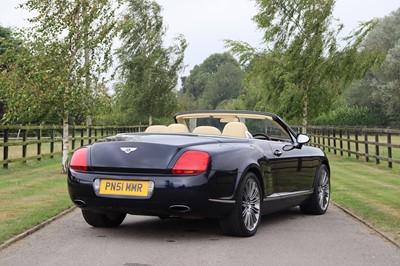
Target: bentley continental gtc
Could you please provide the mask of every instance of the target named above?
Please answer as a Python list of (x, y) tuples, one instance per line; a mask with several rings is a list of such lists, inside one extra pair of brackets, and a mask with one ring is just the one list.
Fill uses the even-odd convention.
[(85, 221), (90, 225), (96, 227), (118, 227), (127, 215), (145, 215), (163, 218), (173, 217), (192, 218), (214, 218), (219, 220), (221, 229), (225, 234), (239, 236), (251, 236), (256, 233), (263, 215), (299, 205), (303, 213), (318, 215), (323, 214), (327, 211), (330, 198), (330, 169), (328, 159), (320, 149), (306, 145), (310, 140), (308, 136), (297, 133), (275, 114), (262, 112), (244, 111), (193, 111), (179, 113), (174, 116), (175, 123), (167, 126), (163, 125), (149, 126), (143, 133), (124, 133), (109, 137), (76, 150), (71, 159), (68, 176), (69, 195), (76, 206), (80, 207)]

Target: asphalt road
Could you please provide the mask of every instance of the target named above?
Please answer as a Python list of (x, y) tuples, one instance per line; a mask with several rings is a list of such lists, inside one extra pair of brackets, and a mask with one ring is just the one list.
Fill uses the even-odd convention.
[(120, 228), (110, 229), (92, 228), (85, 223), (78, 209), (24, 239), (0, 251), (0, 265), (42, 265), (118, 265), (125, 266), (148, 265), (296, 265), (400, 265), (400, 249), (385, 240), (365, 226), (333, 206), (327, 212), (324, 216), (310, 216), (301, 214), (297, 207), (284, 212), (265, 216), (255, 237), (247, 238), (228, 237), (220, 233), (218, 222), (213, 220), (194, 220), (172, 219), (162, 220), (152, 217), (128, 216)]

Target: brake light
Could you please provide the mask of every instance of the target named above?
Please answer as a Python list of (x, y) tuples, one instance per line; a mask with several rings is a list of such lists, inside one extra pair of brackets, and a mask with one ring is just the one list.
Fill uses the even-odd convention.
[(207, 169), (210, 157), (208, 153), (200, 151), (187, 151), (183, 153), (175, 164), (172, 170), (173, 175), (174, 174), (183, 175), (190, 175), (199, 174), (203, 173)]
[(88, 170), (87, 163), (87, 148), (85, 147), (77, 150), (76, 150), (72, 156), (70, 164), (70, 168), (77, 171), (86, 171)]

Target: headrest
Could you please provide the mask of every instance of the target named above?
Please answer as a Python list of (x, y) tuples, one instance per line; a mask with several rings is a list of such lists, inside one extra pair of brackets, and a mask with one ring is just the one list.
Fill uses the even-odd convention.
[(222, 135), (234, 137), (249, 138), (251, 137), (251, 134), (249, 133), (247, 128), (245, 124), (241, 122), (230, 122), (226, 124), (223, 130)]
[(167, 126), (163, 125), (151, 125), (153, 126), (149, 126), (144, 132), (149, 133), (171, 133), (170, 129)]
[(217, 135), (221, 135), (221, 131), (218, 128), (210, 126), (199, 126), (194, 129), (192, 133), (196, 134), (200, 134)]
[(168, 127), (171, 132), (178, 133), (189, 133), (189, 130), (187, 126), (183, 124), (172, 124), (168, 126)]

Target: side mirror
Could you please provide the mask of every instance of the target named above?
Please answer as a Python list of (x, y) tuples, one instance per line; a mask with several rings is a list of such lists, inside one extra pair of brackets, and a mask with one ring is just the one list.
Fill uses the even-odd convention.
[(297, 137), (297, 142), (300, 146), (309, 142), (310, 141), (310, 137), (306, 135), (302, 134), (298, 134)]

